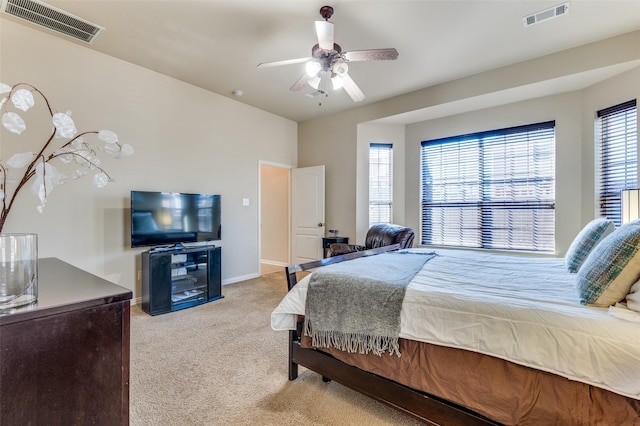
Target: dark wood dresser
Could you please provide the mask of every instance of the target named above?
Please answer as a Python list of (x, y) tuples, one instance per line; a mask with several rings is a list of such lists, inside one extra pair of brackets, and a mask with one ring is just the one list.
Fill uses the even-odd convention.
[(0, 315), (0, 425), (129, 425), (130, 302), (132, 291), (93, 275), (55, 258), (45, 258), (38, 261), (38, 302), (30, 306), (22, 307), (12, 313)]

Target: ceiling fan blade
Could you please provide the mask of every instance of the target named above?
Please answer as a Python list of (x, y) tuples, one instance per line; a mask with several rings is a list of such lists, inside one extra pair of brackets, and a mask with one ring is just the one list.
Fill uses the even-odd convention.
[(318, 40), (318, 44), (320, 48), (325, 50), (332, 51), (334, 48), (334, 24), (328, 21), (316, 21), (315, 23)]
[(304, 58), (300, 58), (287, 60), (271, 62), (264, 62), (257, 65), (257, 67), (262, 68), (278, 66), (293, 64), (295, 64), (305, 62), (309, 60), (309, 56)]
[(307, 73), (305, 73), (291, 86), (290, 90), (293, 91), (299, 91), (307, 87), (307, 81), (312, 77), (309, 77)]
[(398, 56), (398, 51), (394, 48), (387, 48), (383, 49), (377, 49), (363, 50), (346, 52), (342, 55), (346, 61), (358, 61), (381, 60), (395, 60)]
[(365, 95), (348, 74), (346, 74), (342, 77), (344, 82), (343, 88), (352, 99), (355, 102), (360, 102), (365, 99)]

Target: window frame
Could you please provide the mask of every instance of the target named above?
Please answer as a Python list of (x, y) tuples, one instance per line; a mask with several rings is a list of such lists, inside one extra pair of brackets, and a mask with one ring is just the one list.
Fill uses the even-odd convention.
[[(596, 168), (596, 173), (598, 177), (596, 189), (597, 211), (598, 215), (613, 220), (616, 226), (621, 226), (621, 190), (638, 188), (637, 106), (636, 98), (601, 110), (596, 112), (595, 127), (595, 141), (598, 157)], [(615, 162), (624, 155), (624, 160)], [(621, 130), (624, 134), (620, 135)]]
[[(420, 154), (421, 158), (421, 243), (425, 245), (481, 249), (527, 251), (546, 253), (555, 253), (555, 150), (555, 120), (544, 122), (430, 140), (422, 141)], [(432, 157), (438, 149), (440, 144), (439, 158)], [(501, 169), (500, 161), (506, 165)]]
[[(375, 224), (392, 223), (393, 219), (393, 143), (369, 143), (368, 160), (369, 167), (368, 186), (369, 190), (368, 201), (368, 219), (369, 227)], [(384, 165), (381, 161), (373, 162), (372, 155), (377, 152), (377, 158), (380, 159), (380, 153), (384, 152), (388, 154), (388, 158)], [(386, 173), (388, 176), (388, 182), (384, 185), (381, 185), (381, 168), (387, 167)], [(388, 193), (388, 198), (379, 197), (376, 201), (372, 199), (372, 194), (376, 192), (379, 194), (385, 191)], [(388, 222), (380, 220), (381, 216), (380, 211), (383, 208), (388, 211)], [(378, 191), (372, 191), (374, 186), (378, 186)], [(372, 207), (378, 212), (373, 216)], [(380, 188), (384, 186), (387, 188)]]

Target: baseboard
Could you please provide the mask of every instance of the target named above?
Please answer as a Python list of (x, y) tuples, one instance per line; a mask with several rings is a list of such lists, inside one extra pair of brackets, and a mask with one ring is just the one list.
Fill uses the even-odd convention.
[(260, 262), (262, 264), (273, 266), (285, 267), (289, 266), (289, 263), (279, 261), (267, 260), (261, 259)]
[(227, 279), (222, 281), (222, 285), (225, 285), (234, 283), (251, 279), (257, 278), (261, 275), (259, 273), (255, 273), (253, 274), (249, 274), (244, 276), (240, 276)]

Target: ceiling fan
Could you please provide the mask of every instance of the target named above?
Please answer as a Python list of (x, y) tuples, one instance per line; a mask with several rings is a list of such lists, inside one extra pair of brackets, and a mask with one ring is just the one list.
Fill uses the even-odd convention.
[(334, 42), (334, 24), (329, 21), (334, 11), (331, 6), (323, 6), (320, 10), (320, 14), (325, 21), (315, 21), (318, 43), (311, 48), (311, 58), (307, 57), (273, 62), (260, 63), (257, 67), (269, 67), (301, 63), (306, 62), (306, 72), (293, 85), (289, 90), (300, 91), (308, 85), (317, 90), (310, 96), (321, 95), (327, 96), (330, 88), (336, 89), (343, 88), (354, 102), (359, 102), (366, 98), (364, 94), (349, 75), (347, 62), (378, 60), (395, 60), (399, 56), (396, 48), (374, 49), (343, 52), (341, 46)]

